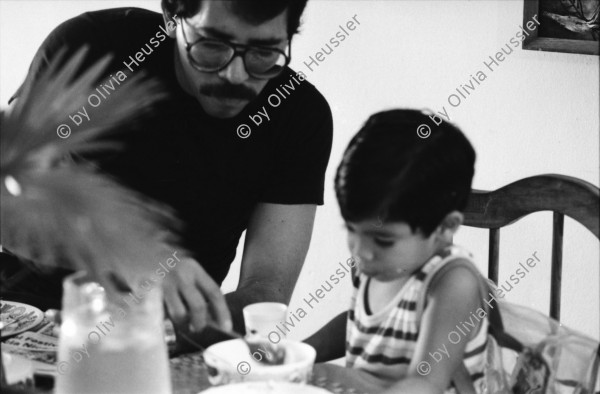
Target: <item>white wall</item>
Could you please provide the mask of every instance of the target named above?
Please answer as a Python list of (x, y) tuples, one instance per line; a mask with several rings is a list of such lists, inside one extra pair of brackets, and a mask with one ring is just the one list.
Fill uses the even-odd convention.
[[(427, 107), (438, 111), (445, 105), (453, 122), (463, 129), (474, 145), (478, 155), (474, 188), (494, 189), (526, 176), (547, 173), (559, 173), (577, 177), (597, 185), (599, 180), (599, 84), (598, 57), (594, 56), (516, 50), (491, 73), (482, 63), (496, 53), (521, 28), (523, 1), (367, 1), (313, 0), (309, 3), (302, 34), (295, 39), (293, 67), (304, 72), (328, 99), (334, 114), (334, 145), (327, 175), (325, 206), (319, 208), (310, 250), (290, 307), (294, 311), (300, 306), (308, 313), (289, 336), (301, 339), (317, 329), (347, 306), (349, 283), (340, 284), (311, 310), (304, 302), (335, 270), (337, 263), (349, 258), (341, 221), (333, 192), (333, 175), (348, 141), (371, 113), (393, 107)], [(45, 36), (60, 22), (83, 11), (128, 5), (159, 10), (159, 1), (0, 1), (0, 99), (3, 106), (24, 77), (33, 54)], [(567, 219), (565, 233), (562, 315), (564, 323), (597, 338), (599, 329), (599, 244), (597, 239), (579, 225)], [(508, 294), (507, 299), (547, 312), (549, 285), (551, 214), (541, 213), (518, 222), (502, 232), (500, 281), (504, 280), (535, 251), (541, 262)], [(313, 55), (354, 15), (361, 25), (311, 73), (302, 62)], [(473, 251), (485, 273), (487, 254), (487, 231), (463, 228), (456, 240)], [(448, 95), (482, 69), (488, 77), (457, 108), (449, 108)], [(239, 267), (239, 258), (224, 285), (226, 291), (235, 288)]]

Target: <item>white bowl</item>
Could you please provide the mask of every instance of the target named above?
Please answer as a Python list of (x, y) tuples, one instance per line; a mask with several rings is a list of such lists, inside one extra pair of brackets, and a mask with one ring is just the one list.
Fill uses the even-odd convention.
[(234, 339), (215, 344), (207, 348), (204, 354), (205, 361), (209, 368), (209, 382), (214, 385), (221, 385), (234, 382), (257, 381), (282, 381), (300, 383), (305, 383), (309, 381), (316, 356), (316, 350), (309, 345), (297, 341), (283, 340), (277, 345), (283, 346), (286, 351), (285, 359), (283, 365), (269, 365), (261, 364), (253, 358), (246, 343), (240, 339)]
[(210, 388), (198, 394), (238, 394), (242, 393), (247, 394), (266, 394), (270, 393), (275, 394), (279, 394), (283, 393), (288, 394), (332, 394), (331, 392), (324, 389), (313, 386), (282, 382), (247, 382), (243, 383), (239, 383), (223, 386)]

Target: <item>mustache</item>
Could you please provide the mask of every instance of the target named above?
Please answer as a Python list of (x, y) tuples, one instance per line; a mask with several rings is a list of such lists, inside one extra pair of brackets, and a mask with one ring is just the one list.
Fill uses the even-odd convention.
[(219, 83), (217, 84), (208, 84), (200, 87), (199, 92), (205, 95), (225, 99), (243, 99), (252, 100), (257, 97), (258, 93), (253, 90), (252, 89), (242, 85), (235, 85), (228, 83)]

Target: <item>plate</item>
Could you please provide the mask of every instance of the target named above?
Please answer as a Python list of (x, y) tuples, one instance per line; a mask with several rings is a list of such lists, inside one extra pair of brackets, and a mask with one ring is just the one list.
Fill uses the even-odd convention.
[(44, 316), (43, 312), (37, 308), (23, 303), (2, 300), (0, 303), (0, 323), (5, 324), (10, 323), (16, 320), (16, 322), (7, 326), (0, 331), (0, 337), (4, 338), (10, 336), (26, 331), (38, 325), (43, 320)]
[(280, 382), (247, 382), (243, 383), (232, 384), (216, 387), (200, 392), (203, 394), (237, 394), (241, 393), (250, 394), (276, 393), (297, 394), (331, 394), (331, 392), (324, 389), (309, 385)]

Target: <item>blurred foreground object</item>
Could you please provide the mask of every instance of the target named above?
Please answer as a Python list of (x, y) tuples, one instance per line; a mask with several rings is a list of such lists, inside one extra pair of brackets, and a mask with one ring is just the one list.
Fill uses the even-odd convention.
[(143, 79), (142, 73), (128, 78), (105, 100), (88, 111), (90, 119), (73, 127), (72, 134), (68, 123), (71, 115), (87, 106), (89, 98), (110, 60), (109, 56), (104, 57), (75, 79), (76, 72), (81, 66), (87, 50), (84, 46), (72, 58), (65, 61), (62, 50), (36, 80), (30, 75), (24, 85), (23, 93), (6, 113), (0, 114), (0, 213), (1, 221), (0, 244), (11, 252), (40, 266), (63, 267), (75, 270), (85, 270), (109, 291), (116, 283), (107, 279), (117, 277), (122, 279), (119, 287), (135, 287), (161, 257), (173, 253), (175, 239), (169, 231), (178, 228), (178, 223), (171, 210), (148, 200), (87, 167), (63, 160), (71, 155), (75, 155), (120, 147), (104, 138), (110, 132), (123, 132), (128, 128), (124, 124), (141, 115), (155, 102), (165, 96), (157, 82)]
[(58, 352), (56, 392), (62, 394), (101, 393), (113, 393), (166, 394), (171, 393), (171, 384), (167, 348), (164, 337), (162, 293), (160, 287), (147, 293), (145, 297), (136, 302), (127, 302), (125, 293), (117, 302), (108, 302), (104, 289), (85, 274), (80, 272), (69, 276), (64, 280), (63, 307)]

